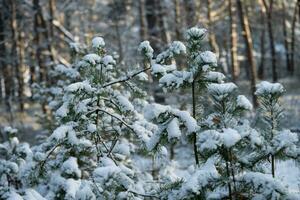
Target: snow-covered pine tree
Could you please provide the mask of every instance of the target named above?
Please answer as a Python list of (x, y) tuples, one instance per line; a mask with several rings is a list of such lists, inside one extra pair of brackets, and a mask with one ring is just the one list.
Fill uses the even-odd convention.
[(275, 177), (275, 162), (276, 164), (275, 158), (282, 159), (290, 158), (295, 159), (300, 155), (300, 150), (297, 146), (298, 138), (297, 134), (290, 131), (291, 130), (282, 129), (283, 107), (281, 105), (279, 100), (285, 91), (284, 87), (279, 83), (270, 83), (266, 81), (263, 81), (257, 85), (257, 89), (255, 94), (258, 96), (259, 102), (259, 120), (263, 122), (261, 130), (264, 141), (264, 148), (262, 149), (262, 153), (265, 157), (266, 160), (270, 158), (271, 162), (271, 172), (273, 177)]
[(62, 91), (56, 95), (63, 94), (50, 103), (58, 108), (55, 113), (59, 125), (48, 139), (35, 149), (33, 159), (28, 162), (24, 175), (23, 184), (27, 187), (38, 187), (39, 192), (47, 199), (63, 198), (68, 199), (94, 199), (137, 198), (146, 195), (143, 185), (151, 175), (141, 174), (134, 165), (130, 155), (138, 148), (135, 144), (139, 144), (139, 135), (132, 135), (137, 133), (131, 123), (140, 121), (139, 107), (143, 107), (144, 101), (139, 98), (145, 96), (144, 92), (138, 88), (133, 78), (146, 79), (145, 70), (125, 72), (118, 66), (115, 58), (106, 53), (104, 40), (100, 37), (96, 37), (92, 41), (93, 52), (86, 55), (71, 69), (59, 66), (57, 72), (61, 70), (64, 74), (76, 75), (70, 84), (64, 86)]

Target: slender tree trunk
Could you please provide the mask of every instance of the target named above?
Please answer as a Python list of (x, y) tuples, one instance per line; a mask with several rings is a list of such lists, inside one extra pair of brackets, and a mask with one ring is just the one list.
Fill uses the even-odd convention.
[(158, 0), (156, 0), (157, 10), (158, 13), (157, 14), (158, 19), (159, 31), (161, 36), (162, 42), (161, 46), (165, 46), (169, 44), (171, 41), (171, 37), (166, 24), (166, 16), (165, 7), (163, 5), (164, 1)]
[(146, 40), (147, 36), (147, 23), (146, 19), (145, 15), (146, 17), (145, 4), (145, 0), (139, 0), (139, 14), (140, 30), (140, 35), (141, 41), (142, 41)]
[(180, 5), (180, 1), (178, 0), (174, 0), (175, 21), (175, 36), (176, 40), (180, 40), (181, 38), (181, 31), (180, 29), (182, 25), (181, 22), (181, 18)]
[(231, 61), (231, 71), (233, 83), (234, 81), (235, 83), (240, 73), (240, 69), (238, 65), (237, 52), (237, 43), (238, 39), (237, 30), (236, 9), (235, 4), (234, 6), (233, 0), (229, 0), (229, 8), (230, 26), (230, 43)]
[(257, 1), (259, 2), (261, 10), (260, 14), (261, 20), (261, 27), (260, 44), (260, 53), (261, 55), (260, 62), (258, 70), (258, 78), (263, 79), (264, 79), (265, 63), (265, 54), (266, 50), (265, 45), (266, 26), (265, 22), (266, 14), (266, 9), (262, 1), (262, 0)]
[(289, 73), (291, 70), (290, 59), (290, 55), (289, 55), (290, 53), (288, 37), (286, 22), (287, 21), (286, 16), (287, 18), (286, 13), (286, 7), (285, 0), (283, 0), (281, 1), (282, 5), (283, 17), (282, 22), (283, 28), (284, 42), (285, 50), (286, 64), (286, 68)]
[(16, 76), (18, 85), (17, 89), (18, 93), (18, 97), (19, 107), (22, 112), (24, 109), (24, 78), (22, 73), (24, 66), (23, 58), (24, 56), (24, 51), (22, 56), (21, 54), (20, 56), (20, 50), (23, 45), (19, 43), (23, 42), (19, 40), (23, 37), (21, 37), (18, 29), (17, 20), (17, 5), (15, 0), (10, 0), (10, 13), (11, 13), (10, 17), (11, 34), (12, 42), (11, 57), (14, 69), (15, 69)]
[(18, 44), (19, 54), (19, 71), (18, 90), (20, 105), (20, 109), (23, 113), (24, 110), (25, 96), (24, 92), (25, 88), (24, 78), (25, 68), (25, 61), (24, 63), (25, 55), (25, 45), (24, 47), (25, 40), (24, 42), (25, 33), (22, 31), (21, 31), (18, 36), (18, 40), (19, 40)]
[(154, 51), (159, 51), (161, 47), (160, 48), (159, 41), (159, 31), (157, 30), (158, 24), (157, 16), (156, 11), (155, 1), (153, 0), (145, 0), (146, 14), (147, 25), (148, 33), (148, 38), (150, 42), (152, 47), (153, 47)]
[[(6, 29), (4, 17), (4, 12), (1, 11), (0, 14), (0, 67), (3, 75), (4, 83), (4, 87), (5, 103), (7, 111), (9, 111), (11, 114), (10, 109), (11, 111), (10, 100), (11, 95), (12, 79), (10, 65), (7, 64), (6, 59), (7, 55), (5, 39), (5, 33)], [(1, 10), (7, 10), (7, 6), (4, 1), (2, 1), (1, 8)]]
[(291, 47), (290, 62), (291, 66), (290, 71), (291, 75), (293, 75), (295, 66), (295, 58), (294, 60), (295, 54), (295, 42), (296, 38), (295, 33), (296, 26), (297, 16), (298, 7), (300, 0), (298, 0), (295, 5), (294, 10), (292, 22), (292, 30), (291, 43)]
[(185, 19), (187, 27), (188, 28), (192, 28), (190, 27), (196, 26), (196, 11), (195, 9), (196, 5), (194, 0), (187, 0), (184, 2), (185, 10)]
[(251, 34), (250, 27), (247, 15), (244, 13), (243, 9), (243, 5), (241, 1), (242, 0), (236, 0), (237, 4), (238, 15), (239, 15), (241, 25), (242, 29), (242, 33), (245, 43), (250, 70), (250, 76), (251, 88), (251, 92), (253, 100), (254, 107), (257, 107), (258, 103), (257, 104), (257, 99), (255, 94), (257, 77), (256, 70), (256, 66), (255, 59), (253, 53), (253, 47), (252, 38)]
[(210, 32), (209, 35), (209, 43), (211, 47), (213, 52), (219, 57), (219, 48), (217, 43), (216, 40), (215, 36), (213, 32), (213, 26), (212, 21), (213, 23), (212, 10), (212, 0), (207, 0), (207, 10), (208, 24), (208, 28)]
[(270, 46), (271, 50), (272, 66), (272, 76), (273, 82), (277, 82), (278, 78), (276, 62), (276, 57), (275, 44), (273, 32), (272, 25), (272, 21), (273, 7), (274, 1), (272, 0), (270, 0), (269, 4), (269, 8), (266, 1), (267, 0), (263, 0), (263, 5), (264, 3), (265, 8), (267, 11), (267, 21), (269, 37)]

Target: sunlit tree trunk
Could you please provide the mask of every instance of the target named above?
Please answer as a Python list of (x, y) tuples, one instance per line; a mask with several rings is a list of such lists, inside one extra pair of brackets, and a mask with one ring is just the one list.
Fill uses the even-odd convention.
[(253, 44), (252, 39), (249, 22), (247, 15), (244, 13), (243, 9), (243, 5), (241, 0), (236, 0), (237, 4), (238, 15), (239, 15), (241, 25), (242, 29), (242, 33), (245, 43), (249, 65), (251, 90), (252, 97), (254, 106), (257, 107), (257, 99), (255, 94), (257, 78), (256, 70), (256, 66), (255, 59), (253, 53)]
[(237, 26), (236, 11), (236, 7), (234, 4), (233, 0), (229, 0), (229, 8), (230, 26), (230, 44), (231, 62), (231, 69), (232, 79), (234, 83), (237, 79), (240, 73), (240, 69), (238, 65), (237, 50), (238, 35), (237, 34)]
[(210, 32), (209, 33), (209, 43), (211, 47), (213, 52), (218, 56), (219, 56), (219, 48), (217, 43), (216, 40), (215, 36), (213, 32), (213, 25), (212, 8), (212, 0), (207, 0), (207, 10), (208, 24), (208, 28)]

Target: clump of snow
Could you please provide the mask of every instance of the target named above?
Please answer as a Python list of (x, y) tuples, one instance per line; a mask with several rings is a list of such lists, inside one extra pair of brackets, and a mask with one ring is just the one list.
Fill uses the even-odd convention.
[(88, 125), (87, 130), (92, 133), (96, 132), (97, 128), (97, 126), (95, 124), (91, 123), (89, 124)]
[(147, 59), (148, 58), (150, 61), (153, 57), (153, 55), (154, 51), (150, 45), (150, 42), (148, 41), (143, 41), (139, 46), (138, 51), (139, 51), (145, 55)]
[[(226, 78), (224, 74), (219, 72), (209, 71), (206, 75), (205, 73), (205, 77), (208, 81), (212, 82), (223, 83), (223, 80)], [(205, 71), (204, 69), (203, 71)]]
[(96, 65), (96, 64), (100, 63), (101, 59), (101, 57), (99, 55), (95, 54), (91, 53), (93, 54), (88, 54), (83, 57), (83, 61), (84, 61), (92, 65)]
[(116, 97), (115, 97), (117, 102), (121, 107), (121, 109), (125, 112), (129, 112), (134, 110), (134, 106), (131, 103), (125, 96), (121, 95), (116, 95)]
[(173, 71), (175, 72), (166, 74), (159, 79), (159, 84), (161, 87), (174, 88), (178, 88), (186, 82), (187, 82), (191, 83), (193, 79), (192, 79), (193, 77), (191, 72), (181, 71)]
[(196, 58), (198, 61), (199, 62), (202, 64), (211, 65), (209, 66), (217, 67), (217, 59), (216, 54), (212, 53), (214, 52), (208, 51), (203, 51), (205, 52), (201, 52), (197, 58)]
[(65, 102), (56, 110), (55, 115), (59, 117), (66, 117), (69, 111), (68, 105), (69, 106), (68, 102)]
[(68, 92), (76, 92), (80, 90), (82, 90), (88, 92), (92, 92), (93, 90), (92, 85), (91, 87), (90, 83), (86, 80), (82, 82), (79, 82), (73, 83), (68, 86), (67, 86), (65, 90)]
[(275, 148), (274, 150), (277, 151), (282, 150), (280, 149), (291, 147), (296, 145), (298, 141), (298, 136), (297, 134), (292, 132), (289, 130), (285, 130), (281, 131), (276, 134), (275, 135), (272, 141), (273, 144)]
[(212, 83), (208, 85), (208, 90), (210, 94), (214, 96), (220, 100), (227, 97), (230, 94), (234, 92), (237, 88), (237, 86), (233, 83), (219, 83), (221, 84), (216, 83)]
[(69, 157), (62, 165), (61, 170), (63, 174), (77, 178), (81, 177), (81, 170), (80, 170), (77, 162), (77, 158), (75, 157)]
[(202, 28), (193, 27), (191, 28), (187, 31), (186, 36), (187, 40), (201, 40), (206, 36), (207, 32), (207, 30)]
[(237, 103), (237, 107), (239, 107), (246, 110), (252, 110), (253, 108), (253, 107), (250, 101), (243, 95), (238, 95), (236, 102)]
[(214, 130), (207, 130), (200, 133), (197, 139), (197, 145), (202, 153), (202, 151), (204, 151), (209, 150), (207, 151), (216, 150), (221, 144), (221, 139), (220, 134), (218, 131)]
[(174, 110), (174, 115), (178, 117), (183, 123), (186, 127), (187, 128), (187, 132), (188, 134), (195, 133), (199, 128), (198, 124), (197, 126), (197, 121), (192, 117), (188, 111), (186, 111)]
[(255, 93), (255, 94), (259, 96), (268, 95), (278, 95), (282, 94), (285, 90), (281, 83), (271, 83), (266, 81), (262, 81), (262, 82), (256, 85), (257, 89)]
[(111, 55), (107, 55), (103, 57), (102, 60), (103, 64), (106, 66), (111, 66), (116, 65), (116, 61), (114, 59)]
[(148, 75), (144, 72), (141, 73), (140, 72), (137, 76), (140, 81), (147, 81), (148, 79)]
[(224, 128), (222, 134), (221, 132), (221, 137), (223, 141), (223, 144), (228, 148), (232, 147), (233, 146), (239, 141), (241, 140), (241, 136), (240, 135), (236, 130), (229, 128), (225, 129)]
[(179, 138), (181, 136), (181, 132), (179, 126), (179, 122), (177, 118), (173, 118), (175, 119), (172, 119), (170, 123), (167, 125), (168, 139), (170, 141), (174, 138)]
[(174, 54), (177, 55), (181, 54), (185, 54), (186, 52), (186, 48), (184, 44), (182, 42), (178, 41), (174, 41), (174, 43), (173, 41), (170, 47), (170, 51)]
[(104, 39), (101, 37), (94, 37), (92, 40), (92, 47), (96, 49), (99, 49), (104, 47), (105, 45)]

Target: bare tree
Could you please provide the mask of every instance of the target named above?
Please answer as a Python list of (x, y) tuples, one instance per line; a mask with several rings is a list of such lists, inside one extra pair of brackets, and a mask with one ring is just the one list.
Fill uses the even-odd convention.
[(244, 14), (243, 7), (243, 5), (241, 0), (236, 0), (237, 4), (238, 15), (239, 15), (241, 25), (242, 29), (242, 33), (245, 43), (249, 65), (250, 69), (249, 68), (250, 73), (251, 91), (254, 106), (257, 107), (257, 99), (255, 94), (257, 78), (256, 70), (256, 66), (255, 59), (253, 53), (253, 44), (248, 17), (245, 12)]

